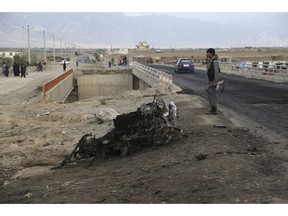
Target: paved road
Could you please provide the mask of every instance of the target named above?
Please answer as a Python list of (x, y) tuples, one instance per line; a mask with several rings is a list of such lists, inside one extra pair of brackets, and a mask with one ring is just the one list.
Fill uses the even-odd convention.
[[(221, 72), (221, 79), (225, 80), (226, 85), (224, 93), (225, 94), (219, 95), (219, 104), (224, 106), (234, 111), (244, 115), (254, 121), (266, 127), (287, 138), (288, 138), (288, 83), (276, 83), (269, 81), (260, 80), (225, 74)], [(206, 98), (207, 97), (205, 89), (205, 70), (197, 70), (192, 74), (175, 74), (174, 69), (168, 66), (158, 65), (148, 65), (154, 68), (167, 72), (173, 75), (173, 82), (182, 88), (183, 88), (186, 93), (193, 93)]]

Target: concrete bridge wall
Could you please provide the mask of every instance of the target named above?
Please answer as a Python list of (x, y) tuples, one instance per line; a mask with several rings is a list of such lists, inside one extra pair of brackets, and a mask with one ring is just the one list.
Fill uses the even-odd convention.
[(73, 88), (73, 74), (71, 74), (50, 90), (46, 93), (46, 99), (44, 100), (49, 100), (59, 102), (61, 102), (69, 95)]
[(88, 75), (80, 76), (77, 78), (78, 92), (78, 99), (81, 100), (96, 96), (105, 96), (116, 95), (125, 91), (129, 90), (133, 90), (133, 78), (132, 74), (129, 74), (125, 73), (127, 74), (122, 74), (94, 75)]
[(73, 89), (74, 88), (73, 83), (73, 71), (71, 68), (70, 70), (64, 73), (52, 80), (46, 83), (42, 86), (42, 92), (41, 97), (43, 101), (48, 100), (58, 102), (63, 102)]

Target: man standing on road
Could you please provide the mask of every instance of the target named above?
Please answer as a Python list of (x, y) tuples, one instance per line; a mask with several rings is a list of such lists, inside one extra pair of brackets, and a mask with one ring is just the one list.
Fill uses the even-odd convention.
[(26, 78), (26, 64), (25, 63), (21, 63), (21, 79), (22, 77)]
[(39, 61), (37, 68), (38, 73), (39, 71), (42, 72), (43, 67), (41, 61)]
[(13, 68), (14, 76), (17, 76), (17, 63), (15, 61), (13, 64)]
[(63, 70), (65, 73), (66, 69), (66, 61), (64, 59), (63, 66)]
[(3, 63), (3, 67), (2, 65), (4, 75), (8, 78), (9, 76), (9, 67), (4, 61)]
[(210, 108), (209, 114), (216, 115), (217, 113), (217, 100), (216, 91), (217, 83), (219, 80), (219, 71), (220, 73), (219, 63), (215, 54), (215, 49), (211, 48), (210, 48), (206, 50), (206, 55), (208, 59), (207, 70), (207, 89), (206, 89), (208, 97)]

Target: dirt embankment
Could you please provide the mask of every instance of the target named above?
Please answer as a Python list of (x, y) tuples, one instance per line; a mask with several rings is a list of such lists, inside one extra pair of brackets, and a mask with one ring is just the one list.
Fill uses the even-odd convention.
[[(287, 150), (283, 147), (287, 141), (269, 136), (269, 130), (265, 131), (261, 125), (253, 124), (246, 119), (224, 108), (220, 109), (219, 115), (215, 116), (207, 115), (207, 101), (194, 95), (176, 94), (163, 94), (161, 98), (167, 103), (172, 101), (176, 104), (179, 114), (178, 125), (184, 132), (184, 136), (170, 144), (165, 146), (145, 148), (130, 156), (124, 157), (112, 157), (100, 163), (95, 163), (89, 167), (84, 163), (79, 163), (75, 166), (66, 166), (60, 169), (50, 170), (52, 166), (58, 165), (73, 149), (75, 145), (84, 134), (91, 133), (99, 137), (107, 133), (113, 126), (112, 121), (105, 121), (101, 123), (95, 118), (103, 108), (112, 108), (120, 114), (131, 112), (135, 111), (141, 104), (152, 102), (156, 90), (150, 89), (144, 92), (136, 91), (126, 92), (116, 97), (98, 97), (67, 104), (51, 103), (43, 103), (36, 100), (39, 94), (35, 90), (41, 79), (31, 73), (36, 79), (27, 79), (21, 88), (8, 90), (10, 83), (18, 80), (1, 80), (1, 95), (0, 120), (1, 124), (0, 133), (0, 203), (287, 203)], [(5, 93), (5, 84), (8, 89)]]
[(110, 122), (105, 122), (101, 124), (94, 118), (102, 108), (109, 107), (115, 109), (119, 114), (135, 111), (141, 104), (151, 102), (155, 92), (126, 92), (126, 94), (118, 97), (110, 98), (93, 98), (69, 104), (45, 103), (24, 103), (17, 106), (6, 106), (5, 110), (1, 110), (0, 118), (3, 125), (1, 129), (0, 139), (1, 165), (1, 188), (0, 203), (7, 203), (276, 203), (287, 203), (287, 193), (284, 160), (272, 148), (279, 143), (269, 141), (259, 136), (253, 131), (246, 127), (238, 127), (233, 123), (222, 113), (216, 116), (206, 115), (207, 102), (197, 96), (178, 94), (162, 95), (165, 102), (174, 101), (178, 109), (179, 116), (178, 125), (185, 133), (183, 137), (166, 146), (151, 148), (145, 148), (131, 156), (125, 157), (114, 157), (100, 163), (96, 163), (89, 167), (83, 163), (54, 170), (49, 169), (59, 163), (69, 154), (83, 135), (90, 132), (99, 136), (106, 134), (114, 125)]

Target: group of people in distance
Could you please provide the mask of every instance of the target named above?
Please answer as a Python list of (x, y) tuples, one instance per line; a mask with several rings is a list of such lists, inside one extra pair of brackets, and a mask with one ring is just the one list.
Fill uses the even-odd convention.
[[(14, 62), (13, 66), (13, 70), (14, 76), (20, 76), (21, 73), (21, 79), (22, 77), (26, 78), (26, 69), (27, 67), (25, 63), (22, 63), (20, 64), (16, 62)], [(2, 69), (4, 76), (6, 76), (8, 79), (9, 75), (9, 68), (10, 68), (4, 61), (2, 65)]]
[[(26, 78), (27, 72), (26, 67), (27, 69), (27, 65), (24, 63), (22, 63), (20, 64), (15, 61), (13, 64), (13, 72), (15, 77), (21, 77), (19, 76)], [(8, 78), (9, 76), (9, 72), (10, 66), (5, 62), (3, 62), (2, 65), (2, 71), (4, 76)], [(43, 66), (41, 62), (41, 60), (36, 66), (36, 71), (38, 72), (42, 72), (43, 70)], [(63, 66), (63, 70), (65, 73), (66, 69), (66, 62), (64, 59)]]

